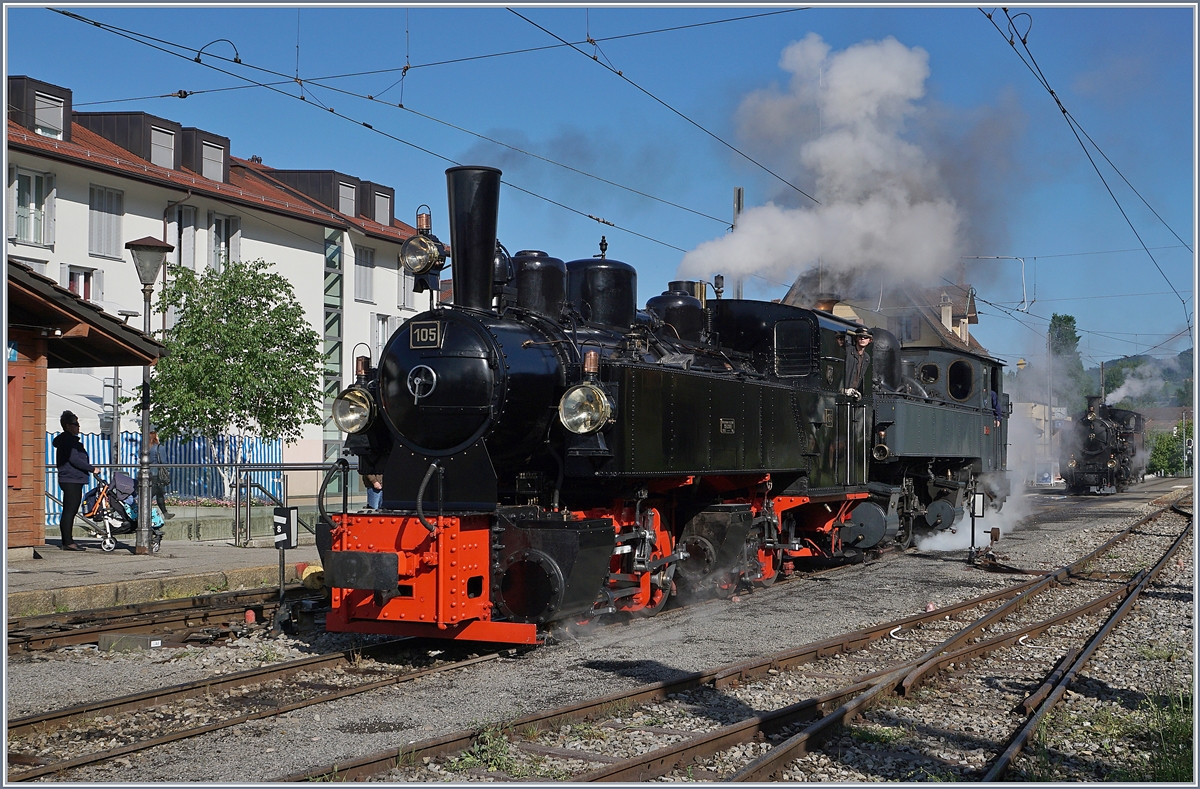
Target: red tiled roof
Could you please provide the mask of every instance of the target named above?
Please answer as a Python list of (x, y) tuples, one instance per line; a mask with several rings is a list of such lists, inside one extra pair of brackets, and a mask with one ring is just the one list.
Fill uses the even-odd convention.
[(293, 190), (266, 175), (271, 169), (230, 155), (230, 184), (214, 181), (187, 170), (173, 170), (160, 167), (140, 158), (92, 131), (73, 123), (70, 143), (33, 133), (9, 119), (7, 129), (7, 143), (10, 148), (39, 154), (91, 168), (115, 173), (139, 180), (184, 190), (237, 204), (311, 221), (343, 227), (353, 226), (365, 233), (382, 239), (401, 242), (415, 234), (415, 228), (397, 220), (389, 227), (365, 218), (348, 216), (332, 210)]

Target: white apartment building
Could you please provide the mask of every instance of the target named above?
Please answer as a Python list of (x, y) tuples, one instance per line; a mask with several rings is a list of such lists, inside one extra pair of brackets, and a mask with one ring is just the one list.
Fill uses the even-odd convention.
[[(353, 379), (353, 357), (368, 347), (373, 361), (398, 323), (430, 305), (431, 293), (414, 294), (412, 279), (399, 263), (400, 245), (416, 231), (396, 218), (395, 188), (330, 170), (277, 170), (260, 160), (232, 157), (229, 138), (142, 112), (73, 113), (70, 90), (21, 75), (8, 78), (7, 187), (4, 237), (7, 257), (30, 266), (110, 314), (123, 315), (137, 328), (142, 328), (143, 293), (126, 242), (151, 235), (175, 246), (169, 261), (191, 268), (218, 267), (226, 260), (265, 259), (292, 283), (310, 324), (323, 337), (325, 360), (325, 425), (307, 427), (301, 441), (284, 449), (285, 462), (311, 462), (338, 457), (341, 438), (328, 415), (331, 399)], [(47, 429), (57, 430), (57, 415), (68, 408), (80, 417), (83, 432), (100, 432), (100, 418), (114, 397), (104, 382), (115, 374), (99, 357), (93, 367), (50, 371), (47, 386)], [(141, 382), (140, 368), (119, 369), (122, 397), (135, 394)], [(152, 331), (161, 331), (167, 318), (153, 314)], [(138, 429), (126, 414), (123, 429)]]

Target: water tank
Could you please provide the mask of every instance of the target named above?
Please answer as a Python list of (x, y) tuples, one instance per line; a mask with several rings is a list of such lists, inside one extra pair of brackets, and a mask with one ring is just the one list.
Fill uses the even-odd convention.
[(512, 259), (517, 289), (517, 306), (557, 320), (563, 311), (566, 294), (567, 272), (566, 264), (560, 259), (550, 256), (545, 251), (531, 250), (519, 251)]
[(636, 271), (632, 266), (620, 261), (609, 259), (582, 259), (566, 263), (568, 279), (568, 298), (586, 321), (619, 329), (629, 329), (633, 326), (636, 310)]
[(679, 339), (697, 342), (701, 340), (701, 332), (704, 325), (704, 318), (702, 305), (698, 299), (682, 288), (684, 282), (671, 282), (669, 291), (648, 300), (647, 307), (675, 331)]

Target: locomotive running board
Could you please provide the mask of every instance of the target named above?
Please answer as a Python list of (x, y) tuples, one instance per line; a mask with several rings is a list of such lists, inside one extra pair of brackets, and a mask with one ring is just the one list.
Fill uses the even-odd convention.
[(350, 619), (345, 625), (327, 620), (327, 629), (333, 631), (350, 632), (443, 639), (459, 641), (471, 641), (537, 645), (544, 643), (544, 636), (539, 635), (535, 624), (473, 620), (465, 623), (449, 625), (414, 622), (410, 623), (387, 620)]

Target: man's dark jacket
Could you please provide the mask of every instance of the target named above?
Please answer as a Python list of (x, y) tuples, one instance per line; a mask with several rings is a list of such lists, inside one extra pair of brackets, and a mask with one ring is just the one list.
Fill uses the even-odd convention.
[(86, 484), (89, 480), (87, 475), (95, 471), (94, 467), (90, 462), (86, 449), (78, 436), (68, 432), (64, 432), (54, 439), (53, 445), (55, 449), (55, 462), (58, 469), (59, 484)]

